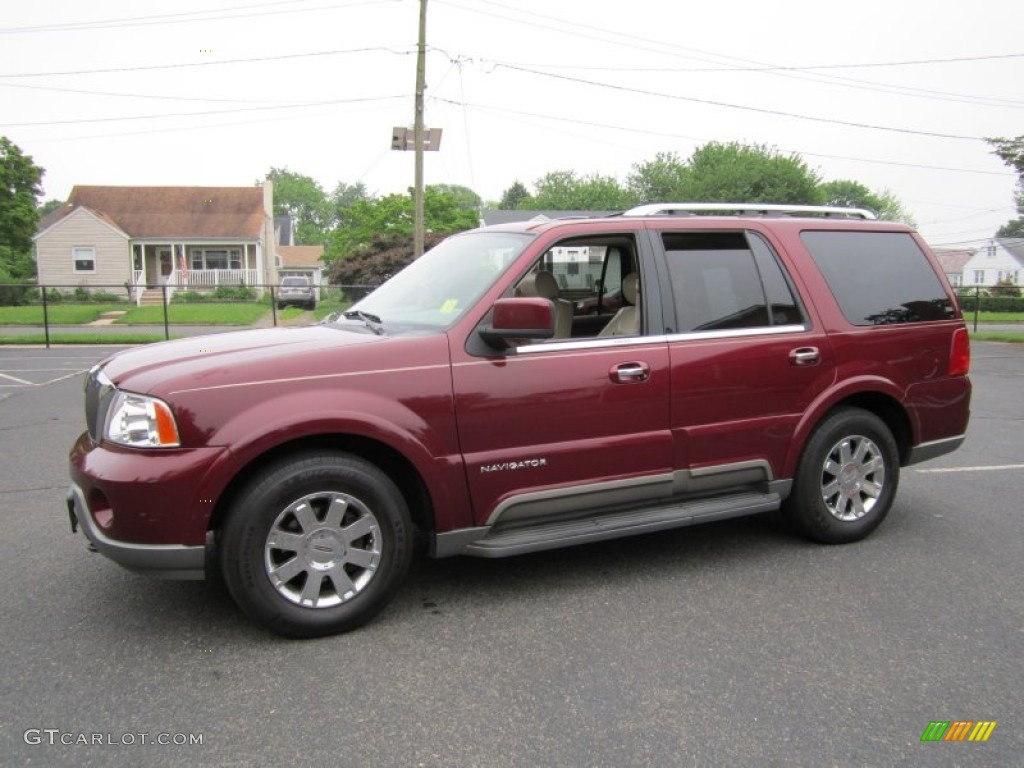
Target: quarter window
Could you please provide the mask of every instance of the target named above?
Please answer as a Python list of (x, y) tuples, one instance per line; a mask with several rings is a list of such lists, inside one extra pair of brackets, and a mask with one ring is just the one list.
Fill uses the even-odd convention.
[(759, 236), (742, 232), (667, 232), (662, 235), (676, 311), (678, 331), (683, 333), (800, 324), (804, 321), (788, 283), (770, 247)]
[(75, 272), (95, 272), (95, 249), (91, 246), (77, 246), (72, 249), (73, 264)]
[(954, 309), (942, 282), (910, 234), (894, 232), (804, 231), (801, 238), (825, 278), (845, 317), (853, 325), (885, 325), (951, 319), (954, 315)]

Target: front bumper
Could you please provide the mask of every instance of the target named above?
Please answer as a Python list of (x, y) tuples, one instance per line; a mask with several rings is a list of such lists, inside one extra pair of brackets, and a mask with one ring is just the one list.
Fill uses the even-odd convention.
[(204, 546), (143, 544), (119, 541), (105, 535), (90, 513), (82, 491), (77, 484), (71, 484), (67, 496), (67, 507), (72, 520), (72, 530), (78, 524), (97, 551), (129, 570), (168, 579), (192, 580), (205, 578), (205, 561), (206, 551)]

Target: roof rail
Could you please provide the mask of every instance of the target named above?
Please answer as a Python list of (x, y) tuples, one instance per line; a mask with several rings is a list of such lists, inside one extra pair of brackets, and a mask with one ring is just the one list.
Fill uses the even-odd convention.
[(624, 212), (623, 216), (646, 216), (682, 214), (689, 215), (722, 213), (740, 215), (795, 215), (808, 214), (826, 217), (867, 219), (874, 220), (877, 216), (868, 209), (821, 206), (749, 203), (657, 203), (638, 206)]

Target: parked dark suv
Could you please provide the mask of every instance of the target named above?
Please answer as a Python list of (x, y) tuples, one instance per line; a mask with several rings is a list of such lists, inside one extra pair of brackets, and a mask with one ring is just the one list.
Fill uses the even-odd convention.
[[(352, 629), (381, 609), (399, 587), (412, 557), (414, 528), (422, 532), (432, 556), (502, 557), (757, 513), (776, 512), (807, 537), (830, 544), (857, 541), (876, 529), (892, 506), (901, 467), (951, 452), (963, 442), (969, 418), (969, 338), (953, 295), (927, 246), (912, 229), (847, 209), (674, 204), (642, 207), (618, 216), (489, 227), (453, 236), (330, 323), (302, 328), (257, 330), (170, 342), (118, 353), (92, 369), (85, 382), (86, 430), (71, 449), (69, 507), (73, 528), (80, 525), (96, 549), (130, 569), (173, 578), (202, 578), (206, 567), (219, 568), (236, 602), (253, 618), (283, 635), (311, 636)], [(619, 285), (623, 300), (614, 315), (578, 314), (564, 289), (583, 266), (603, 286)]]

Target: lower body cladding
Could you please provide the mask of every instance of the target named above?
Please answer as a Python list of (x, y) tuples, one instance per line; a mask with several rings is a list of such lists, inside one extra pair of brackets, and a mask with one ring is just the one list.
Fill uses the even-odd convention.
[(143, 544), (119, 541), (106, 536), (90, 512), (80, 488), (73, 484), (67, 494), (67, 506), (73, 532), (80, 525), (86, 537), (97, 551), (129, 570), (166, 579), (189, 580), (202, 580), (205, 576), (206, 547), (202, 546)]
[(498, 506), (485, 526), (435, 534), (431, 554), (436, 557), (459, 555), (498, 558), (683, 527), (695, 524), (778, 510), (790, 491), (792, 480), (772, 481), (768, 462), (751, 461), (700, 470), (685, 470), (663, 475), (527, 493), (511, 497)]

